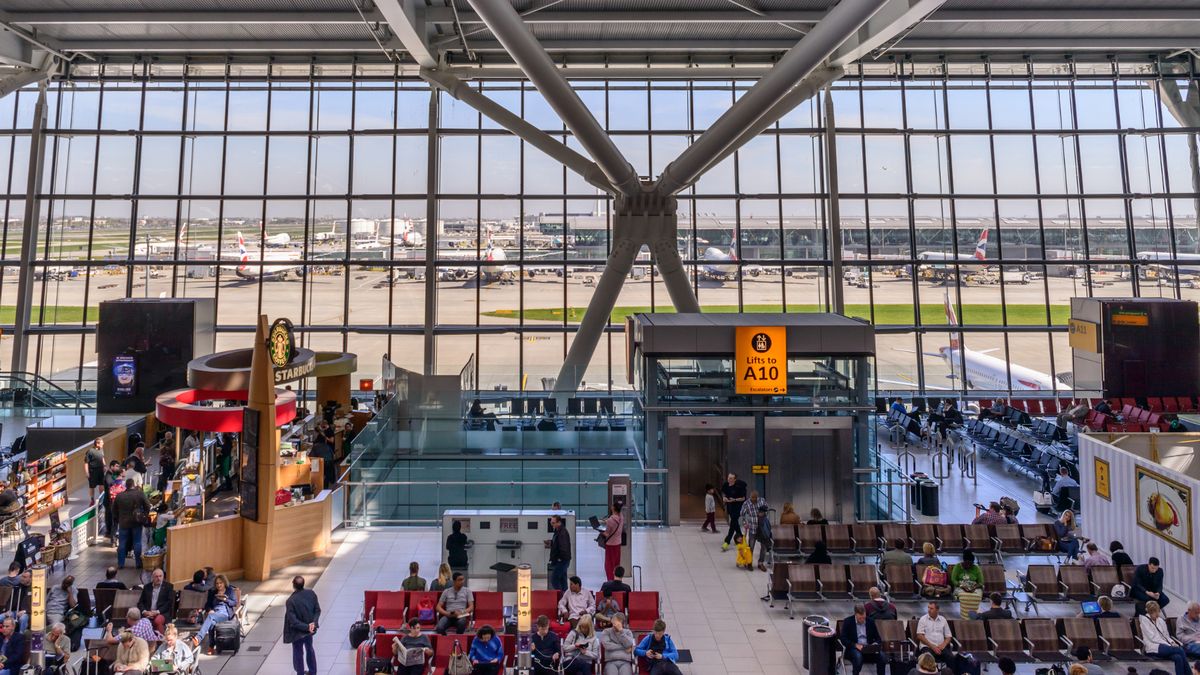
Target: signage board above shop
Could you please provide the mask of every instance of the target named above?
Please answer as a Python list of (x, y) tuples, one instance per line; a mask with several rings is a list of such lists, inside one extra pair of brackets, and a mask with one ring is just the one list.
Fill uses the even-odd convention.
[(736, 328), (735, 359), (735, 393), (741, 395), (779, 395), (787, 393), (787, 337), (786, 326), (740, 326)]

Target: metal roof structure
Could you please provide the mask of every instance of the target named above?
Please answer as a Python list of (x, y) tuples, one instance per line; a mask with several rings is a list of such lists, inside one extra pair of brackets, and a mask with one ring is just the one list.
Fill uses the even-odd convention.
[[(47, 51), (69, 58), (213, 56), (259, 56), (396, 61), (423, 66), (512, 66), (512, 59), (467, 0), (5, 0), (0, 11), (0, 61), (32, 68), (34, 55)], [(806, 34), (836, 3), (832, 0), (509, 0), (540, 43), (560, 65), (595, 66), (633, 65), (729, 67), (772, 63)], [(920, 17), (869, 54), (1030, 54), (1171, 54), (1200, 48), (1200, 0), (948, 0)], [(930, 3), (909, 0), (895, 4), (914, 9)]]

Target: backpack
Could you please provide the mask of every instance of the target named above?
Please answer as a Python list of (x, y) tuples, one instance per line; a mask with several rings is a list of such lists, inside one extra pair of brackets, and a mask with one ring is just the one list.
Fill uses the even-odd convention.
[(435, 609), (433, 601), (427, 598), (419, 601), (418, 605), (417, 616), (418, 620), (423, 623), (428, 623), (434, 621), (435, 617)]

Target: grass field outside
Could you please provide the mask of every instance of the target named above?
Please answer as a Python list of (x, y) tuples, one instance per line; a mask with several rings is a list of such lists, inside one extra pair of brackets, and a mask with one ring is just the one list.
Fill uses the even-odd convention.
[[(959, 318), (967, 325), (1003, 325), (1004, 313), (1000, 304), (964, 304)], [(874, 321), (878, 325), (914, 325), (913, 304), (876, 304)], [(1008, 325), (1046, 325), (1045, 306), (1033, 304), (1013, 304), (1006, 307)], [(521, 312), (506, 309), (484, 312), (487, 316), (515, 319), (520, 315), (527, 321), (544, 321), (563, 322), (563, 308), (531, 308)], [(921, 304), (921, 324), (926, 325), (945, 325), (944, 307), (940, 304)], [(622, 323), (627, 315), (650, 312), (652, 308), (643, 306), (620, 306), (613, 309), (611, 320), (615, 323)], [(1050, 306), (1050, 324), (1055, 325), (1066, 325), (1071, 307), (1065, 304)], [(783, 311), (782, 306), (777, 304), (745, 305), (741, 311), (745, 313), (778, 313)], [(846, 315), (871, 320), (871, 306), (863, 304), (846, 305)], [(810, 313), (824, 311), (822, 306), (811, 304), (788, 304), (786, 312), (791, 313)], [(735, 305), (711, 305), (703, 307), (705, 313), (735, 313), (740, 310)], [(586, 309), (582, 307), (571, 307), (566, 310), (568, 323), (579, 323)], [(657, 313), (673, 313), (673, 308), (658, 308)]]
[[(50, 324), (81, 324), (84, 316), (84, 308), (77, 306), (54, 306), (46, 307), (44, 317), (42, 313), (42, 308), (38, 306), (33, 306), (31, 312), (31, 321), (34, 325), (39, 323)], [(16, 306), (0, 306), (0, 324), (15, 324)], [(89, 323), (95, 323), (98, 319), (98, 307), (87, 307), (87, 319)]]

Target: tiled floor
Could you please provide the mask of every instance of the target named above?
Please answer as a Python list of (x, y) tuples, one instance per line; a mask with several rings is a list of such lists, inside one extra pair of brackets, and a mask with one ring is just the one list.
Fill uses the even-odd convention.
[[(776, 674), (801, 672), (801, 620), (789, 620), (780, 602), (773, 609), (760, 599), (766, 590), (767, 574), (735, 569), (732, 551), (720, 551), (721, 536), (699, 532), (699, 522), (671, 529), (645, 529), (634, 532), (634, 559), (641, 568), (641, 587), (662, 592), (664, 618), (679, 647), (690, 652), (691, 662), (680, 665), (685, 674)], [(263, 584), (238, 584), (248, 592), (247, 635), (237, 656), (201, 657), (205, 675), (236, 675), (291, 672), (291, 648), (281, 642), (283, 611), (292, 574), (304, 574), (319, 595), (324, 611), (316, 642), (320, 674), (352, 674), (354, 661), (347, 639), (348, 626), (359, 617), (364, 589), (397, 589), (411, 560), (418, 560), (427, 579), (441, 559), (440, 533), (432, 528), (338, 530), (330, 557), (284, 570)], [(977, 485), (954, 470), (942, 487), (940, 520), (961, 522), (974, 516), (974, 503), (1009, 495), (1022, 502), (1021, 522), (1032, 522), (1037, 517), (1032, 502), (1033, 481), (1007, 473), (994, 459), (981, 461)], [(102, 547), (86, 550), (67, 570), (76, 576), (81, 587), (91, 588), (103, 575), (103, 568), (114, 560), (113, 549)], [(596, 546), (579, 546), (578, 572), (588, 587), (597, 588), (602, 576), (602, 559)], [(840, 619), (852, 612), (849, 601), (801, 603), (796, 616), (813, 613)], [(1073, 616), (1076, 606), (1041, 604), (1041, 616)], [(900, 605), (902, 616), (915, 616), (924, 609), (918, 602)], [(476, 589), (492, 589), (495, 583), (477, 579), (468, 583)], [(121, 576), (128, 584), (138, 581), (134, 570), (125, 570)], [(928, 471), (928, 458), (919, 455), (920, 469)], [(578, 532), (576, 541), (589, 542), (586, 530)], [(1106, 666), (1108, 673), (1125, 673), (1124, 668)], [(1016, 559), (1012, 566), (1021, 568), (1030, 561)], [(1022, 674), (1032, 674), (1034, 667), (1022, 666)], [(61, 579), (62, 571), (54, 571), (51, 582)]]

